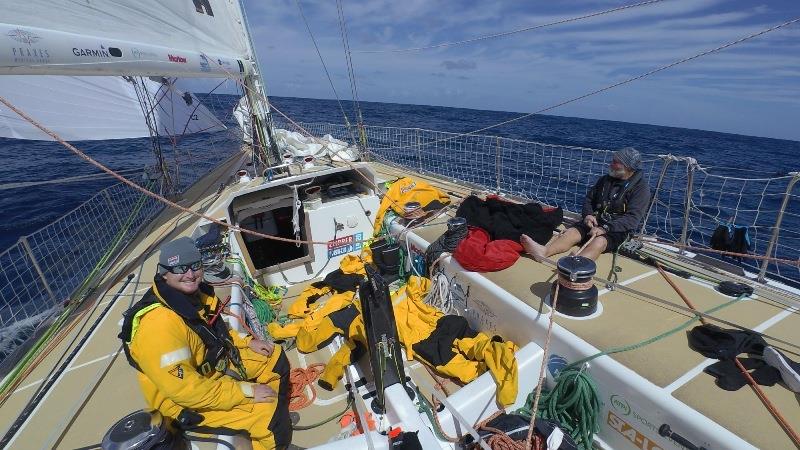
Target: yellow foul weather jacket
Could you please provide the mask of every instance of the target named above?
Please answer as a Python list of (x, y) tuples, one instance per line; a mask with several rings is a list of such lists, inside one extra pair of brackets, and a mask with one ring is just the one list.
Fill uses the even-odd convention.
[[(190, 316), (193, 308), (197, 319), (208, 321), (217, 309), (219, 301), (210, 286), (201, 285), (201, 290), (194, 296), (187, 296), (167, 286), (157, 275), (154, 284), (139, 303), (129, 310), (121, 337), (125, 340), (126, 325), (130, 335), (126, 344), (130, 362), (139, 370), (138, 377), (140, 387), (148, 405), (168, 417), (175, 418), (186, 408), (203, 416), (204, 420), (198, 425), (213, 428), (225, 428), (248, 431), (256, 449), (268, 449), (280, 445), (287, 445), (291, 440), (291, 425), (288, 414), (288, 359), (277, 344), (270, 357), (251, 351), (248, 345), (252, 337), (243, 335), (233, 330), (227, 330), (227, 352), (213, 366), (205, 365), (208, 347), (197, 333), (173, 307)], [(277, 401), (266, 403), (254, 403), (252, 399), (254, 383), (270, 385), (278, 395)], [(227, 326), (218, 323), (215, 328), (225, 333)]]

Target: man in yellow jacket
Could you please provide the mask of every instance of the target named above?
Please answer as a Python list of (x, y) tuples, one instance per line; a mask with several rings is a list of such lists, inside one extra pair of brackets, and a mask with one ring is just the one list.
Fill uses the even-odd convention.
[(139, 371), (138, 378), (145, 399), (149, 406), (178, 421), (182, 427), (204, 432), (229, 434), (234, 431), (249, 433), (255, 450), (284, 448), (291, 443), (292, 427), (288, 409), (290, 363), (280, 346), (230, 330), (220, 316), (221, 306), (211, 286), (203, 282), (201, 256), (191, 238), (183, 237), (162, 245), (157, 272), (151, 289), (125, 315), (121, 336), (129, 363)]

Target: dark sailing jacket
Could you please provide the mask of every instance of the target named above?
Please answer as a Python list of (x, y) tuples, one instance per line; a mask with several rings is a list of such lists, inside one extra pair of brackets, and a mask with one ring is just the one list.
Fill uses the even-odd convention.
[(608, 225), (609, 231), (628, 233), (636, 230), (645, 216), (650, 200), (650, 191), (648, 183), (642, 176), (642, 170), (637, 170), (629, 180), (622, 180), (606, 175), (602, 176), (588, 192), (585, 198), (582, 210), (583, 217), (593, 214), (601, 225)]

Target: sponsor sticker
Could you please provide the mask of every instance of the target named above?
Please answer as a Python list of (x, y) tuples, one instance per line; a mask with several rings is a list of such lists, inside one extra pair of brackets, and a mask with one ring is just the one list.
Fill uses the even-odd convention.
[(185, 57), (177, 55), (168, 54), (168, 58), (170, 62), (179, 63), (185, 63), (188, 61)]
[(39, 47), (33, 45), (43, 39), (40, 36), (32, 32), (19, 28), (8, 31), (7, 36), (17, 42), (25, 46), (15, 46), (11, 48), (13, 61), (16, 63), (27, 64), (46, 64), (50, 62), (49, 49)]
[(352, 235), (347, 236), (328, 241), (327, 245), (329, 258), (338, 256), (357, 251), (362, 249), (363, 245), (361, 241), (363, 240), (363, 231)]
[(204, 72), (208, 72), (211, 70), (208, 58), (204, 55), (200, 53), (200, 60), (201, 58), (200, 65), (200, 70)]
[(183, 375), (184, 375), (183, 369), (181, 365), (176, 365), (174, 368), (169, 371), (170, 374), (178, 378), (183, 379)]
[(16, 41), (30, 46), (41, 40), (41, 37), (32, 32), (18, 28), (13, 30), (9, 31), (7, 35)]
[(103, 45), (100, 45), (99, 48), (78, 48), (76, 47), (72, 48), (72, 52), (75, 56), (97, 58), (104, 58), (106, 59), (114, 57), (122, 57), (122, 52), (119, 48), (113, 47), (107, 47)]
[(159, 57), (156, 53), (144, 50), (137, 48), (132, 48), (131, 53), (132, 57), (136, 59), (156, 59)]
[(608, 425), (623, 436), (634, 445), (633, 446), (641, 450), (664, 450), (659, 445), (652, 441), (642, 433), (621, 418), (616, 415), (611, 411), (608, 412), (607, 421)]

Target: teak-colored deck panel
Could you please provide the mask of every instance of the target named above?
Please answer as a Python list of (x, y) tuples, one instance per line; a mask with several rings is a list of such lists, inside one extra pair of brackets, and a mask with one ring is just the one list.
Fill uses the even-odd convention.
[[(604, 310), (599, 317), (587, 320), (575, 320), (556, 315), (556, 322), (600, 350), (640, 342), (683, 324), (692, 317), (691, 313), (648, 299), (645, 293), (681, 306), (686, 304), (659, 273), (647, 274), (655, 269), (620, 256), (616, 263), (622, 268), (617, 281), (638, 292), (616, 290), (599, 296)], [(735, 392), (724, 391), (715, 385), (713, 377), (701, 372), (682, 385), (678, 384), (673, 396), (760, 448), (794, 448), (791, 441), (748, 385)], [(689, 348), (686, 333), (700, 322), (696, 321), (685, 329), (644, 347), (610, 356), (658, 386), (665, 387), (673, 383), (707, 359)], [(516, 296), (535, 309), (541, 308), (542, 298), (548, 294), (553, 278), (553, 268), (523, 256), (513, 266), (502, 271), (481, 274), (501, 288)], [(786, 310), (786, 306), (770, 300), (755, 298), (739, 301), (713, 313), (715, 317), (749, 328), (756, 327)], [(669, 274), (671, 278), (700, 311), (705, 311), (733, 299), (716, 291), (710, 284), (688, 280)], [(790, 391), (781, 382), (772, 387), (764, 387), (764, 391), (792, 425), (800, 424), (800, 395)], [(793, 312), (763, 332), (792, 343), (800, 341), (800, 313)], [(414, 231), (429, 242), (434, 240), (446, 229), (443, 225)], [(598, 276), (607, 277), (611, 266), (611, 257), (607, 254), (598, 259)], [(795, 348), (785, 349), (788, 357), (800, 362), (800, 352)], [(632, 281), (635, 277), (648, 274)], [(435, 179), (432, 184), (439, 186)]]

